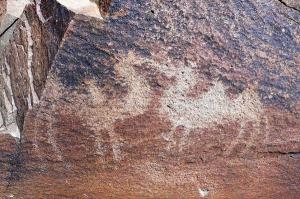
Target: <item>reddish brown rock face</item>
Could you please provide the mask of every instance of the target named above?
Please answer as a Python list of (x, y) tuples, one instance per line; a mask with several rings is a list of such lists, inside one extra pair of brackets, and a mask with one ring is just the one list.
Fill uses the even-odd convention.
[[(295, 22), (300, 16), (296, 10), (279, 1), (195, 1), (191, 0), (138, 2), (131, 0), (112, 0), (107, 17), (103, 20), (80, 15), (65, 15), (48, 5), (52, 3), (62, 9), (53, 1), (27, 8), (26, 12), (32, 29), (38, 31), (33, 25), (34, 18), (40, 18), (35, 9), (39, 5), (44, 18), (51, 21), (38, 26), (51, 31), (47, 41), (53, 42), (54, 50), (46, 63), (44, 54), (38, 50), (33, 54), (37, 57), (34, 72), (45, 66), (51, 71), (37, 72), (32, 76), (37, 79), (41, 73), (43, 82), (38, 91), (39, 102), (33, 105), (32, 109), (16, 107), (24, 112), (25, 123), (19, 123), (22, 127), (21, 141), (10, 153), (10, 147), (16, 146), (7, 142), (2, 150), (14, 155), (13, 161), (3, 158), (3, 163), (10, 166), (3, 167), (3, 197), (11, 196), (21, 198), (298, 198), (300, 183), (300, 127), (299, 116), (300, 112), (299, 45), (299, 25)], [(41, 35), (33, 38), (33, 48), (52, 50), (50, 43), (39, 42)], [(16, 30), (13, 41), (18, 41), (18, 34)], [(15, 97), (16, 101), (23, 98)]]

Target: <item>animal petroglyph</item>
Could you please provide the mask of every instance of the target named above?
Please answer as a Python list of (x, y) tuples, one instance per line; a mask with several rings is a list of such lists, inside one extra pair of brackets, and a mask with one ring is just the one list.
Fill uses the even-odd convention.
[[(170, 79), (174, 79), (175, 83), (170, 84), (165, 90), (162, 96), (160, 96), (160, 106), (158, 111), (162, 115), (166, 115), (171, 122), (173, 128), (168, 132), (163, 132), (159, 138), (166, 141), (167, 145), (167, 150), (171, 150), (176, 147), (181, 151), (190, 144), (189, 139), (191, 130), (199, 128), (207, 128), (219, 124), (226, 124), (232, 122), (237, 122), (242, 125), (248, 123), (259, 124), (262, 112), (262, 106), (258, 96), (255, 91), (248, 89), (245, 90), (234, 99), (229, 98), (226, 93), (226, 87), (219, 81), (214, 81), (208, 91), (197, 97), (193, 97), (188, 95), (197, 83), (196, 65), (190, 62), (189, 66), (175, 67), (159, 64), (152, 60), (142, 58), (131, 52), (126, 56), (122, 57), (120, 62), (115, 66), (116, 79), (122, 80), (128, 91), (125, 97), (113, 97), (108, 100), (102, 90), (93, 83), (90, 83), (89, 88), (93, 106), (100, 108), (92, 109), (90, 113), (97, 115), (89, 120), (90, 125), (95, 127), (96, 132), (105, 130), (109, 132), (113, 156), (115, 160), (120, 160), (123, 158), (122, 149), (125, 143), (121, 136), (116, 134), (114, 130), (114, 122), (122, 120), (142, 114), (148, 109), (150, 101), (153, 97), (150, 86), (144, 77), (137, 73), (134, 67), (146, 63)], [(229, 146), (228, 151), (231, 151), (243, 138), (244, 134), (241, 126), (240, 134), (233, 143)], [(103, 155), (103, 142), (100, 138), (96, 140), (97, 154)], [(180, 132), (180, 137), (174, 135), (179, 126)], [(96, 124), (101, 124), (101, 130)], [(257, 132), (253, 132), (253, 136), (256, 136)]]
[[(123, 145), (123, 141), (114, 131), (113, 125), (116, 121), (125, 119), (129, 117), (133, 117), (144, 113), (148, 106), (150, 101), (150, 88), (146, 80), (141, 77), (135, 70), (132, 66), (140, 64), (144, 62), (144, 60), (130, 52), (120, 63), (115, 66), (116, 75), (116, 79), (122, 80), (124, 84), (128, 90), (128, 94), (123, 97), (115, 97), (108, 100), (102, 90), (97, 87), (93, 85), (89, 85), (89, 90), (92, 96), (92, 102), (95, 107), (99, 107), (99, 109), (95, 109), (91, 110), (97, 117), (92, 118), (97, 118), (97, 122), (92, 119), (91, 127), (96, 123), (101, 124), (101, 129), (109, 132), (112, 147), (113, 155), (115, 160), (122, 160), (122, 154), (121, 149)], [(96, 139), (98, 148), (96, 153), (101, 154), (102, 149), (101, 144), (101, 139)]]
[[(232, 121), (236, 121), (241, 123), (248, 122), (257, 123), (260, 119), (262, 108), (258, 95), (253, 91), (249, 89), (244, 91), (235, 99), (230, 99), (226, 94), (226, 88), (220, 81), (215, 81), (212, 86), (207, 92), (196, 98), (188, 96), (189, 92), (197, 82), (196, 81), (195, 71), (193, 71), (192, 67), (183, 67), (179, 68), (169, 68), (166, 73), (176, 78), (176, 83), (168, 88), (165, 92), (161, 102), (162, 106), (160, 110), (162, 114), (167, 114), (168, 118), (171, 120), (173, 127), (171, 134), (167, 134), (169, 139), (173, 138), (173, 134), (176, 128), (180, 126), (184, 129), (181, 133), (181, 137), (179, 143), (177, 143), (180, 151), (189, 144), (189, 134), (192, 129), (201, 128), (206, 128), (218, 124), (224, 124)], [(237, 139), (239, 140), (243, 134), (242, 129)], [(172, 144), (177, 141), (172, 140), (169, 144)]]
[(239, 143), (243, 142), (243, 141), (245, 134), (245, 123), (243, 120), (240, 124), (240, 129), (239, 129), (237, 137), (236, 136), (235, 140), (232, 141), (229, 146), (225, 152), (225, 156), (229, 156), (232, 153), (234, 149)]
[(264, 116), (266, 117), (263, 117), (265, 124), (265, 134), (264, 143), (268, 143), (270, 140), (269, 141), (270, 135), (270, 128), (269, 130), (270, 126), (268, 117)]
[[(237, 137), (231, 142), (224, 155), (227, 156), (231, 155), (233, 152), (235, 147), (240, 144), (243, 143), (245, 146), (243, 152), (245, 153), (250, 150), (251, 146), (255, 146), (255, 142), (258, 139), (262, 140), (262, 143), (265, 144), (269, 143), (269, 136), (270, 132), (269, 125), (268, 117), (266, 116), (261, 115), (256, 121), (241, 121), (240, 124), (240, 128), (239, 128)], [(251, 134), (249, 140), (246, 139), (246, 136), (247, 132)], [(243, 151), (239, 151), (240, 153)], [(248, 125), (251, 124), (251, 126)]]
[(54, 132), (52, 123), (50, 122), (46, 125), (48, 125), (48, 127), (46, 131), (47, 132), (48, 142), (52, 147), (52, 149), (56, 156), (58, 161), (62, 161), (63, 159), (63, 155), (61, 150), (60, 149), (58, 144), (57, 143)]

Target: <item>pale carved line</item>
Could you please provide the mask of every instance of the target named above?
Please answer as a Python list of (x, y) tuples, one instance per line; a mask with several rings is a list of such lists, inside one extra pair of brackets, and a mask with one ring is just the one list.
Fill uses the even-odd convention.
[(231, 143), (227, 150), (225, 152), (225, 156), (230, 156), (232, 153), (235, 147), (240, 143), (242, 143), (239, 141), (243, 140), (245, 132), (245, 122), (242, 121), (240, 124), (240, 126), (238, 134), (236, 138)]
[(59, 161), (63, 161), (63, 156), (62, 152), (59, 147), (56, 141), (56, 139), (54, 133), (53, 126), (53, 122), (50, 121), (52, 120), (48, 120), (47, 123), (48, 129), (47, 127), (46, 134), (47, 132), (48, 141), (51, 145), (53, 150), (55, 153)]
[(268, 144), (270, 141), (270, 129), (269, 118), (266, 116), (264, 116), (265, 126), (265, 133), (264, 144)]
[(256, 141), (255, 139), (260, 137), (260, 132), (261, 134), (260, 127), (260, 121), (254, 121), (253, 126), (253, 127), (254, 128), (250, 129), (250, 138), (249, 142), (246, 142), (246, 148), (245, 153), (249, 152), (250, 151), (252, 146), (255, 146), (255, 141)]

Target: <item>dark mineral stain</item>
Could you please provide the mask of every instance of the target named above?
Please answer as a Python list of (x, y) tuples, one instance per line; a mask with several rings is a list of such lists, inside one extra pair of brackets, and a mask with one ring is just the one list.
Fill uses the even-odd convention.
[(131, 50), (148, 57), (150, 54), (148, 50), (139, 46), (140, 45), (135, 44), (134, 39), (126, 38), (126, 35), (121, 30), (119, 34), (112, 34), (109, 29), (98, 28), (89, 22), (79, 19), (74, 27), (69, 32), (56, 58), (56, 62), (53, 69), (60, 79), (63, 84), (67, 87), (74, 88), (83, 84), (84, 80), (95, 80), (99, 86), (104, 86), (107, 84), (113, 84), (118, 87), (121, 86), (115, 78), (115, 73), (114, 66), (118, 63), (118, 59), (114, 56), (120, 53), (127, 53)]
[[(247, 88), (255, 86), (261, 98), (262, 103), (290, 110), (300, 100), (299, 85), (300, 79), (297, 58), (300, 52), (300, 47), (295, 36), (300, 33), (299, 27), (289, 24), (288, 19), (281, 14), (282, 10), (274, 2), (266, 1), (260, 1), (254, 4), (253, 1), (247, 0), (221, 1), (200, 1), (192, 0), (190, 9), (185, 9), (183, 5), (177, 2), (169, 1), (164, 1), (159, 4), (155, 4), (150, 1), (126, 0), (115, 0), (110, 3), (109, 14), (104, 22), (94, 21), (78, 17), (58, 57), (55, 71), (57, 72), (62, 82), (67, 86), (74, 87), (80, 84), (85, 79), (94, 79), (101, 85), (114, 80), (114, 65), (118, 62), (114, 55), (133, 51), (147, 58), (159, 50), (165, 50), (172, 61), (185, 60), (188, 56), (196, 60), (202, 60), (197, 62), (198, 67), (204, 64), (210, 64), (209, 71), (203, 70), (198, 71), (206, 75), (208, 79), (218, 78), (237, 94)], [(126, 15), (114, 17), (114, 13), (125, 11)], [(289, 75), (284, 74), (286, 70), (291, 71)], [(293, 12), (293, 17), (298, 14)]]
[(96, 3), (98, 5), (99, 9), (100, 12), (102, 16), (107, 16), (109, 12), (111, 2), (113, 1), (111, 0), (89, 0), (92, 2)]

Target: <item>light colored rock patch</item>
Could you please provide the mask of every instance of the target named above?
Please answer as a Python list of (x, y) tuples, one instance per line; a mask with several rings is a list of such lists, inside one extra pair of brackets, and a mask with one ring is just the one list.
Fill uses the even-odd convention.
[(6, 96), (9, 102), (9, 105), (6, 106), (9, 107), (9, 110), (11, 110), (11, 112), (15, 112), (17, 110), (13, 96), (13, 94), (11, 85), (10, 72), (11, 74), (9, 63), (8, 65), (7, 61), (5, 57), (5, 64), (6, 72), (3, 68), (2, 70), (2, 74), (3, 74), (4, 81), (6, 84), (6, 88), (4, 88), (4, 90), (6, 94)]
[(193, 65), (191, 62), (191, 67), (185, 67), (185, 66), (177, 68), (173, 67), (166, 68), (165, 66), (161, 66), (159, 69), (171, 78), (172, 77), (176, 79), (176, 83), (170, 86), (165, 92), (162, 98), (161, 103), (162, 106), (160, 110), (161, 114), (168, 116), (172, 123), (174, 132), (176, 127), (183, 126), (184, 128), (179, 146), (180, 150), (186, 145), (188, 144), (188, 139), (190, 131), (197, 128), (207, 128), (213, 125), (227, 123), (231, 121), (246, 122), (251, 121), (255, 123), (260, 120), (260, 116), (262, 111), (262, 106), (260, 102), (259, 97), (255, 92), (249, 89), (240, 94), (236, 99), (232, 100), (226, 94), (226, 88), (221, 82), (215, 81), (209, 91), (196, 98), (188, 96), (189, 93), (196, 84), (196, 73), (193, 69)]
[(93, 17), (100, 18), (102, 19), (102, 17), (100, 13), (99, 9), (96, 3), (92, 2), (89, 0), (58, 0), (58, 2), (65, 6), (69, 9), (75, 12), (76, 13), (85, 15)]
[(193, 86), (192, 74), (190, 69), (184, 69), (186, 75), (180, 75), (177, 85), (172, 87), (166, 91), (165, 95), (162, 100), (162, 104), (163, 106), (161, 110), (165, 113), (167, 113), (175, 127), (181, 125), (189, 129), (196, 128), (203, 128), (208, 127), (213, 124), (221, 124), (227, 121), (238, 120), (250, 120), (252, 121), (257, 119), (261, 110), (261, 105), (258, 97), (255, 92), (248, 90), (244, 91), (237, 99), (233, 100), (226, 96), (225, 88), (221, 82), (215, 82), (213, 87), (206, 93), (196, 99), (191, 98), (187, 96), (191, 82)]
[[(99, 112), (95, 118), (101, 118), (100, 122), (102, 128), (108, 130), (110, 135), (115, 160), (122, 160), (122, 155), (121, 148), (124, 143), (120, 137), (114, 133), (113, 124), (117, 121), (143, 114), (148, 108), (148, 104), (153, 96), (151, 96), (150, 88), (144, 77), (138, 75), (133, 67), (135, 65), (149, 64), (174, 81), (164, 92), (160, 102), (161, 106), (159, 110), (161, 115), (167, 115), (172, 124), (172, 129), (168, 132), (163, 132), (161, 138), (167, 142), (167, 150), (171, 150), (176, 145), (182, 150), (189, 145), (189, 134), (193, 129), (202, 128), (208, 128), (215, 125), (229, 123), (233, 121), (238, 122), (242, 125), (248, 122), (252, 122), (257, 125), (261, 119), (262, 107), (259, 98), (255, 91), (248, 89), (243, 92), (235, 99), (230, 99), (226, 93), (226, 88), (221, 82), (217, 81), (212, 82), (213, 86), (208, 91), (197, 97), (191, 97), (189, 94), (197, 83), (196, 65), (192, 63), (187, 66), (176, 67), (169, 64), (159, 64), (152, 60), (143, 59), (137, 56), (133, 53), (129, 53), (116, 67), (116, 79), (123, 79), (128, 88), (129, 92), (127, 96), (123, 98), (113, 97), (109, 99), (95, 86), (90, 86), (90, 92), (92, 93), (93, 103), (99, 108)], [(184, 127), (179, 140), (175, 139), (174, 133), (177, 126)], [(243, 133), (233, 143), (229, 148), (233, 149), (238, 142), (242, 139)], [(101, 139), (97, 139), (97, 146), (99, 146), (99, 155), (103, 154), (101, 150)], [(93, 120), (93, 123), (99, 124), (99, 121)]]
[(5, 127), (1, 127), (0, 130), (0, 134), (9, 134), (14, 137), (16, 138), (20, 138), (20, 131), (16, 123), (13, 123), (9, 124), (9, 125)]
[(0, 42), (0, 54), (5, 52), (1, 52), (5, 49), (4, 47), (8, 45), (10, 39), (13, 33), (17, 23), (15, 23), (20, 16), (21, 16), (26, 5), (33, 2), (30, 0), (7, 0), (6, 8), (7, 7), (5, 14), (4, 12), (3, 15), (3, 19), (0, 25), (0, 32), (2, 36), (1, 35)]
[(32, 2), (33, 1), (27, 0), (8, 0), (7, 3), (7, 13), (18, 18), (19, 17), (20, 17), (26, 5)]
[[(121, 149), (122, 145), (124, 144), (121, 138), (117, 135), (114, 132), (113, 124), (117, 121), (136, 116), (144, 113), (148, 106), (150, 101), (150, 88), (148, 84), (145, 79), (138, 74), (135, 70), (133, 66), (138, 65), (145, 61), (133, 53), (129, 53), (129, 54), (123, 57), (121, 62), (115, 68), (117, 80), (123, 80), (128, 89), (128, 94), (124, 97), (113, 97), (109, 99), (103, 94), (103, 90), (101, 90), (93, 84), (89, 86), (89, 90), (92, 96), (93, 105), (97, 108), (91, 110), (91, 119), (95, 119), (98, 121), (92, 120), (91, 122), (94, 127), (96, 124), (100, 125), (102, 130), (106, 130), (109, 132), (114, 158), (116, 160), (121, 160), (123, 157)], [(101, 144), (101, 140), (97, 138), (98, 154), (103, 155)]]
[(27, 70), (29, 79), (30, 87), (30, 93), (29, 93), (27, 98), (28, 100), (28, 105), (29, 109), (31, 109), (33, 104), (37, 104), (39, 101), (39, 99), (34, 87), (33, 80), (32, 66), (33, 52), (33, 43), (31, 26), (30, 26), (26, 16), (24, 15), (23, 14), (22, 19), (24, 22), (27, 35), (27, 40), (28, 44), (27, 55), (28, 56), (27, 61)]
[(2, 92), (0, 95), (1, 100), (4, 106), (2, 106), (0, 110), (1, 114), (0, 121), (0, 134), (9, 134), (13, 136), (14, 137), (20, 138), (20, 132), (15, 120), (16, 116), (17, 109), (14, 101), (13, 94), (11, 86), (10, 71), (10, 67), (5, 58), (4, 62), (4, 66), (1, 67), (2, 77), (2, 83), (1, 88)]
[(36, 4), (36, 12), (40, 21), (43, 23), (47, 22), (46, 21), (46, 20), (43, 15), (41, 11), (41, 0), (35, 0)]
[(208, 197), (209, 193), (209, 190), (205, 189), (198, 188), (198, 190), (200, 197)]

